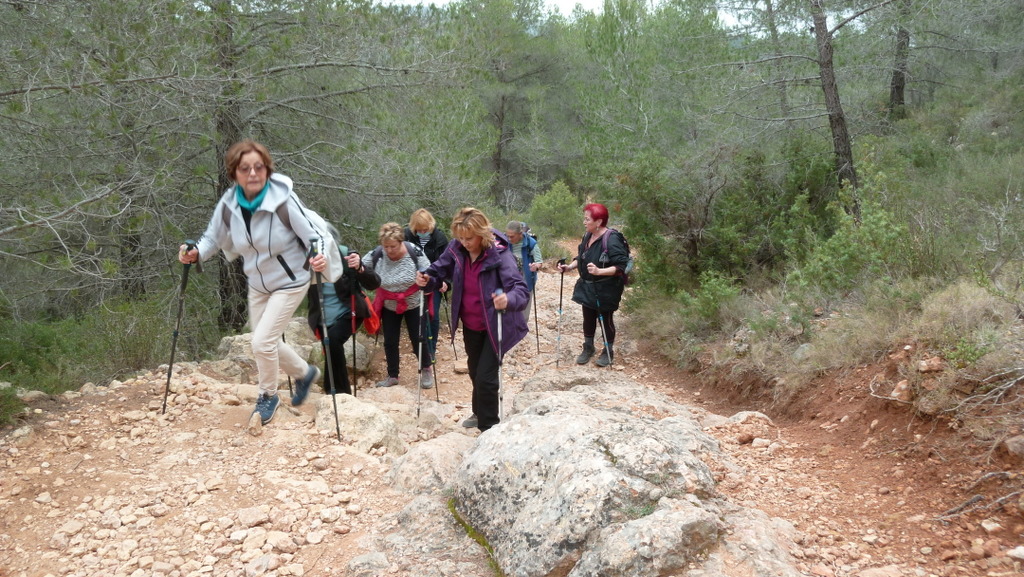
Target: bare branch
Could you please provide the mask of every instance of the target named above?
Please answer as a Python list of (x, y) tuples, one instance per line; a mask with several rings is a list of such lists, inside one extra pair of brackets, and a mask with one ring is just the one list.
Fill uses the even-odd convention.
[(831, 37), (841, 28), (850, 22), (855, 20), (864, 14), (871, 11), (885, 6), (895, 1), (896, 0), (885, 0), (877, 4), (865, 8), (857, 12), (835, 25), (832, 29), (827, 32)]
[(0, 92), (0, 98), (29, 94), (34, 92), (57, 91), (71, 91), (93, 86), (114, 85), (120, 85), (140, 83), (146, 83), (178, 77), (176, 73), (169, 74), (158, 76), (126, 79), (114, 81), (100, 80), (75, 84), (36, 86), (12, 90), (4, 92)]

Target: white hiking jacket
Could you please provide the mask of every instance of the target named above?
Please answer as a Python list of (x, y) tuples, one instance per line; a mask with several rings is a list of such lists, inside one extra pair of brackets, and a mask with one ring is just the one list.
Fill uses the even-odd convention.
[[(247, 227), (236, 198), (234, 185), (226, 190), (217, 204), (205, 232), (197, 244), (200, 261), (206, 261), (221, 249), (229, 262), (240, 255), (243, 260), (243, 268), (251, 288), (259, 292), (266, 293), (309, 285), (311, 276), (307, 256), (307, 248), (310, 238), (324, 239), (304, 213), (302, 203), (294, 193), (292, 179), (274, 172), (269, 179), (270, 186), (260, 206), (251, 217), (251, 224)], [(279, 218), (277, 211), (279, 206), (287, 203), (290, 227)], [(229, 218), (225, 218), (224, 211), (228, 211)]]

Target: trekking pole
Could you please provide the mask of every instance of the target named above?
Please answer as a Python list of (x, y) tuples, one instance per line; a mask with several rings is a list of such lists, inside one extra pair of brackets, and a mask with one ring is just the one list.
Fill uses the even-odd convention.
[(537, 349), (537, 354), (540, 354), (539, 323), (539, 319), (537, 311), (537, 306), (536, 285), (535, 285), (532, 296), (534, 312), (535, 324), (535, 330)]
[[(287, 375), (287, 379), (289, 391), (289, 395), (292, 396), (294, 395), (292, 383), (292, 379), (290, 375)], [(283, 334), (282, 333), (281, 339), (283, 343), (286, 343), (285, 335)]]
[[(183, 269), (178, 299), (179, 305), (175, 327), (173, 332), (171, 352), (161, 414), (165, 414), (167, 401), (173, 369), (176, 349), (176, 343), (178, 338), (183, 311), (184, 300), (191, 263), (183, 264)], [(184, 243), (186, 247), (185, 251), (186, 255), (190, 251), (195, 248), (196, 244), (195, 240), (186, 240)]]
[[(497, 333), (498, 355), (498, 388), (499, 422), (503, 421), (503, 381), (502, 376), (503, 364), (502, 341), (502, 335), (503, 331), (502, 324), (504, 309), (497, 311)], [(503, 294), (503, 289), (497, 288), (494, 293), (498, 295)]]
[(353, 397), (357, 397), (357, 382), (356, 367), (357, 363), (356, 352), (357, 316), (356, 311), (358, 288), (358, 281), (355, 270), (351, 275), (351, 284), (350, 288), (351, 298), (351, 307), (352, 329), (351, 333), (352, 347), (352, 374), (350, 379), (350, 383)]
[[(315, 273), (321, 316), (322, 344), (325, 352), (327, 371), (330, 376), (332, 393), (336, 393), (334, 386), (335, 372), (332, 366), (330, 351), (330, 341), (326, 319), (326, 310), (324, 300), (322, 273), (318, 271)], [(338, 441), (341, 441), (340, 425), (335, 394), (331, 394), (336, 425), (336, 432)], [(317, 237), (310, 237), (310, 258), (315, 257), (319, 252), (321, 240)]]
[(608, 356), (610, 367), (612, 363), (612, 357), (613, 355), (610, 347), (605, 328), (603, 314), (600, 307), (600, 303), (595, 290), (595, 301), (597, 305), (597, 310), (599, 322), (601, 329), (605, 352)]
[[(433, 308), (432, 303), (431, 306), (427, 307), (428, 313), (427, 312), (428, 317), (425, 324), (425, 328), (428, 342), (434, 342), (433, 347), (428, 346), (428, 354), (430, 359), (431, 371), (434, 382), (435, 398), (440, 403), (439, 394), (439, 386), (436, 371), (436, 354), (431, 351), (432, 348), (436, 350), (436, 342), (437, 336), (433, 334), (431, 323), (429, 316)], [(433, 293), (431, 293), (431, 298), (433, 298)]]
[(560, 267), (566, 264), (566, 259), (562, 258), (556, 263), (559, 265), (560, 277), (560, 283), (559, 298), (556, 341), (556, 368), (559, 368), (560, 358), (560, 340), (561, 336), (560, 332), (561, 328), (563, 312), (562, 307), (563, 299), (564, 277), (564, 270)]
[[(451, 321), (451, 315), (449, 299), (448, 300), (447, 292), (442, 292), (444, 293), (440, 293), (442, 296), (442, 307), (446, 312), (448, 323), (450, 330), (452, 326)], [(453, 349), (454, 359), (457, 363), (458, 359), (457, 351), (454, 340), (454, 334), (451, 334), (451, 344)]]
[[(420, 329), (417, 359), (417, 363), (419, 379), (422, 379), (422, 361), (424, 336), (422, 331), (423, 327), (423, 315), (425, 295), (421, 289), (420, 294), (420, 301), (418, 309), (418, 328)], [(421, 403), (421, 392), (422, 388), (418, 381), (416, 386), (417, 392), (417, 409), (416, 413), (417, 419), (420, 417)]]

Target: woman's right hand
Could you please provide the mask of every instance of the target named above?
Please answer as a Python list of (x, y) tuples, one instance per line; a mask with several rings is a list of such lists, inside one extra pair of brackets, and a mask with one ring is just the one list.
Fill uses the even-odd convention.
[(309, 261), (311, 268), (316, 272), (323, 272), (327, 267), (327, 258), (322, 254), (317, 254), (310, 258)]
[(576, 267), (577, 264), (575, 258), (572, 262), (568, 263), (562, 263), (558, 264), (559, 271), (563, 273)]
[(179, 248), (179, 261), (183, 264), (192, 264), (198, 262), (199, 258), (198, 248), (193, 247), (187, 251), (188, 247), (183, 243)]
[(429, 281), (430, 276), (422, 272), (417, 271), (416, 276), (416, 284), (421, 287), (425, 287)]

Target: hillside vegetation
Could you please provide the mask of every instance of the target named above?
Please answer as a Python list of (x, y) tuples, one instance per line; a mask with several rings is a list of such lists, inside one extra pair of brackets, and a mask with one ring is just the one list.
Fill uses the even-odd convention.
[[(540, 235), (549, 260), (570, 256), (555, 240), (578, 236), (583, 203), (605, 202), (639, 259), (628, 307), (666, 356), (716, 379), (730, 374), (777, 408), (787, 407), (814, 378), (904, 351), (939, 364), (934, 372), (910, 371), (876, 387), (886, 397), (903, 381), (900, 400), (993, 444), (1017, 432), (1021, 302), (1024, 132), (1024, 14), (1019, 1), (980, 5), (970, 2), (782, 3), (609, 0), (601, 13), (550, 14), (537, 0), (460, 1), (441, 7), (382, 6), (364, 2), (114, 0), (102, 3), (61, 2), (0, 4), (0, 150), (0, 256), (0, 382), (0, 419), (11, 421), (24, 409), (14, 393), (21, 387), (57, 392), (165, 363), (170, 353), (181, 271), (173, 255), (179, 243), (202, 232), (219, 193), (229, 185), (221, 156), (229, 144), (248, 136), (266, 143), (305, 201), (341, 228), (344, 244), (363, 251), (376, 245), (376, 230), (385, 221), (405, 222), (416, 207), (431, 209), (443, 229), (460, 206), (480, 206), (500, 229), (511, 218), (527, 220)], [(245, 319), (239, 267), (216, 259), (191, 280), (177, 349), (180, 360), (204, 358), (222, 335), (242, 331)]]

